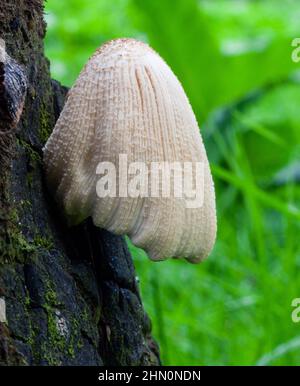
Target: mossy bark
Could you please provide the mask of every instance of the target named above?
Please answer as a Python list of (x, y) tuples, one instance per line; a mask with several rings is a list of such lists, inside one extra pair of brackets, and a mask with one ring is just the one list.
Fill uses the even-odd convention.
[(47, 192), (43, 183), (42, 160), (42, 148), (53, 127), (63, 105), (66, 89), (50, 78), (48, 61), (44, 55), (43, 39), (45, 34), (42, 0), (0, 0), (0, 38), (5, 39), (7, 52), (18, 64), (22, 65), (27, 78), (27, 91), (24, 108), (18, 126), (12, 130), (2, 124), (0, 132), (0, 292), (2, 319), (0, 323), (0, 364), (42, 365), (151, 365), (159, 363), (158, 349), (151, 336), (151, 324), (143, 308), (136, 282), (136, 277), (131, 257), (123, 238), (95, 228), (89, 220), (75, 228), (68, 229)]

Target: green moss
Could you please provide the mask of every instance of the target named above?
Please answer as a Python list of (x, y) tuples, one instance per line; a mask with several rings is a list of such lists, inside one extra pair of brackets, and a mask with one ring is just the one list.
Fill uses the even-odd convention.
[(20, 229), (15, 226), (11, 226), (8, 230), (8, 239), (6, 240), (0, 238), (0, 251), (3, 253), (2, 257), (6, 258), (10, 261), (13, 260), (21, 262), (25, 262), (28, 256), (32, 261), (36, 258), (39, 248), (43, 248), (49, 251), (53, 248), (53, 242), (50, 238), (42, 236), (37, 235), (31, 243), (25, 238)]
[(44, 297), (45, 301), (43, 305), (43, 306), (47, 311), (53, 309), (51, 308), (56, 307), (60, 306), (60, 303), (57, 298), (56, 291), (54, 285), (51, 280), (50, 281), (48, 277), (45, 277), (44, 280), (45, 289), (45, 293)]
[(82, 313), (81, 314), (81, 319), (84, 321), (88, 321), (89, 318), (87, 309), (84, 309)]
[(31, 303), (31, 299), (27, 291), (25, 298), (25, 306), (28, 308), (29, 307)]
[(26, 340), (26, 344), (27, 343), (32, 347), (33, 347), (35, 340), (36, 332), (33, 327), (30, 316), (31, 300), (30, 295), (26, 287), (25, 286), (26, 296), (19, 299), (18, 298), (19, 302), (23, 302), (24, 306), (24, 314), (21, 315), (22, 318), (25, 318), (29, 325), (29, 334)]
[(49, 309), (47, 310), (48, 318), (48, 334), (51, 346), (56, 348), (61, 352), (65, 350), (67, 344), (67, 340), (65, 336), (60, 333), (57, 328), (57, 316), (54, 310)]
[(80, 350), (83, 346), (83, 341), (80, 339), (79, 338), (77, 345), (78, 349)]
[(9, 215), (9, 219), (10, 221), (15, 223), (16, 222), (20, 219), (19, 218), (17, 210), (15, 208), (11, 210)]
[[(50, 364), (58, 363), (60, 355), (65, 354), (72, 358), (75, 357), (75, 352), (82, 342), (78, 343), (80, 334), (80, 328), (78, 320), (74, 318), (70, 320), (65, 317), (64, 314), (59, 312), (60, 303), (57, 298), (56, 292), (52, 285), (48, 280), (46, 283), (45, 302), (43, 306), (47, 314), (48, 338), (48, 343), (43, 357)], [(63, 319), (66, 324), (67, 329), (65, 334), (59, 329), (58, 324), (60, 318)]]
[(78, 322), (73, 320), (72, 319), (71, 326), (68, 322), (67, 326), (68, 330), (65, 335), (59, 330), (57, 324), (58, 320), (61, 316), (57, 314), (58, 310), (51, 307), (47, 307), (48, 338), (47, 356), (51, 352), (52, 352), (50, 365), (55, 357), (58, 357), (63, 354), (65, 354), (74, 359), (76, 350), (82, 347), (82, 342), (79, 338), (80, 331)]
[(18, 209), (14, 209), (9, 212), (7, 220), (7, 231), (6, 238), (0, 238), (0, 245), (1, 257), (2, 257), (1, 261), (15, 261), (24, 262), (28, 256), (34, 257), (36, 249), (35, 245), (27, 240), (19, 228), (18, 224), (19, 218), (17, 210)]
[(32, 204), (29, 200), (21, 200), (20, 203), (22, 208), (25, 209), (29, 208), (33, 205)]
[(42, 236), (38, 234), (38, 235), (35, 236), (34, 241), (34, 242), (37, 247), (41, 247), (46, 249), (47, 250), (51, 250), (53, 247), (53, 242), (52, 238), (48, 237)]
[(33, 172), (36, 168), (36, 164), (41, 164), (42, 160), (40, 154), (28, 143), (22, 139), (21, 138), (17, 138), (17, 143), (20, 147), (24, 149), (26, 154), (28, 158), (29, 164), (31, 165), (32, 171), (26, 173), (26, 180), (29, 187), (33, 187), (32, 186), (34, 176)]
[[(6, 218), (7, 222), (7, 232), (6, 237), (0, 237), (0, 246), (1, 258), (0, 263), (6, 261), (13, 261), (24, 262), (29, 256), (31, 259), (35, 259), (37, 255), (40, 248), (44, 248), (48, 251), (52, 249), (54, 245), (53, 240), (51, 236), (46, 236), (39, 234), (39, 230), (36, 230), (36, 235), (32, 241), (28, 241), (23, 234), (19, 226), (19, 215), (16, 207), (9, 212)], [(30, 201), (23, 200), (25, 201), (21, 201), (21, 207), (25, 208), (31, 205)]]
[(27, 241), (20, 230), (16, 228), (10, 228), (7, 233), (8, 238), (5, 240), (1, 238), (0, 241), (0, 249), (2, 256), (1, 256), (4, 260), (9, 261), (13, 260), (21, 262), (24, 262), (25, 258), (29, 253), (33, 258), (33, 254), (35, 251), (35, 246)]
[(41, 157), (38, 152), (33, 149), (32, 146), (22, 139), (21, 138), (17, 138), (17, 144), (25, 150), (27, 155), (28, 155), (30, 160), (35, 163), (36, 162), (41, 163)]
[(49, 365), (53, 366), (57, 366), (61, 364), (61, 360), (57, 357), (56, 353), (50, 350), (46, 342), (43, 342), (41, 346), (41, 352), (38, 356), (39, 360), (41, 359), (45, 360), (48, 364)]
[[(49, 236), (43, 236), (37, 233), (33, 240), (34, 241), (28, 241), (22, 232), (18, 224), (19, 220), (19, 217), (17, 209), (12, 209), (9, 213), (7, 217), (7, 233), (6, 238), (0, 238), (0, 247), (1, 255), (2, 259), (0, 261), (13, 261), (24, 262), (29, 256), (31, 259), (35, 259), (40, 248), (43, 248), (49, 251), (54, 247), (53, 239)], [(32, 204), (28, 201), (21, 202), (22, 207), (26, 207)]]
[(32, 187), (33, 179), (33, 173), (29, 172), (26, 174), (26, 179), (27, 183), (30, 188)]
[(47, 141), (47, 140), (51, 132), (51, 117), (49, 112), (45, 104), (43, 102), (40, 108), (40, 119), (39, 136), (43, 144), (44, 143)]

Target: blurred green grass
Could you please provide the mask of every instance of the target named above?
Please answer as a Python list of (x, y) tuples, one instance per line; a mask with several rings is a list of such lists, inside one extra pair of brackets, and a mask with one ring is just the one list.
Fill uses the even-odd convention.
[(299, 64), (291, 62), (291, 40), (300, 35), (299, 19), (300, 9), (297, 0), (236, 1), (232, 0), (114, 0), (91, 0), (87, 3), (77, 0), (70, 0), (67, 5), (59, 0), (48, 0), (46, 8), (48, 31), (46, 38), (46, 52), (51, 61), (52, 76), (67, 85), (72, 84), (84, 63), (97, 47), (108, 39), (125, 36), (138, 38), (150, 43), (169, 64), (182, 82), (198, 119), (211, 164), (216, 187), (218, 212), (218, 239), (212, 255), (202, 264), (197, 266), (176, 260), (153, 264), (148, 261), (144, 252), (128, 242), (134, 258), (145, 305), (152, 319), (154, 335), (159, 342), (164, 363), (174, 365), (220, 365), (241, 364), (300, 365), (300, 326), (291, 321), (291, 303), (293, 298), (300, 297), (300, 245), (299, 241), (300, 221), (300, 185), (298, 180), (300, 164), (300, 123), (298, 111), (300, 104)]

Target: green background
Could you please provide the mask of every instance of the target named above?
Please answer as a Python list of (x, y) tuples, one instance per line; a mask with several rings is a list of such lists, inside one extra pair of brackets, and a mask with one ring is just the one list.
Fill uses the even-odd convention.
[(183, 261), (149, 262), (143, 251), (130, 245), (134, 258), (145, 306), (152, 319), (154, 334), (160, 345), (163, 363), (174, 365), (220, 365), (241, 364), (300, 365), (300, 325), (291, 320), (292, 300), (300, 296), (300, 244), (299, 240), (300, 200), (300, 64), (292, 61), (292, 40), (300, 35), (300, 6), (298, 0), (285, 1), (187, 0), (70, 0), (48, 0), (45, 11), (48, 28), (46, 39), (46, 52), (51, 62), (52, 76), (70, 87), (84, 64), (97, 47), (107, 40), (118, 37), (134, 37), (147, 42), (166, 60), (183, 84), (198, 120), (208, 154), (216, 187), (218, 214), (218, 238), (213, 254), (201, 265), (191, 265)]

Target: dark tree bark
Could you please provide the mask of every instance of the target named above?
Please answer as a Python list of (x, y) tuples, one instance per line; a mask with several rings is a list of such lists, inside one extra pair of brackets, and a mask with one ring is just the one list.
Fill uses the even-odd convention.
[[(49, 64), (43, 53), (43, 40), (45, 33), (42, 0), (0, 0), (0, 36), (6, 43), (6, 51), (12, 59), (5, 63), (0, 61), (0, 364), (40, 365), (151, 365), (159, 363), (158, 349), (151, 336), (151, 323), (143, 308), (136, 282), (134, 267), (124, 239), (95, 228), (89, 220), (75, 228), (68, 229), (47, 192), (43, 183), (42, 160), (42, 147), (52, 130), (64, 102), (64, 98), (67, 90), (58, 83), (50, 79)], [(23, 109), (25, 89), (27, 90)]]

